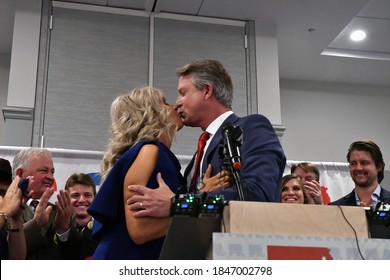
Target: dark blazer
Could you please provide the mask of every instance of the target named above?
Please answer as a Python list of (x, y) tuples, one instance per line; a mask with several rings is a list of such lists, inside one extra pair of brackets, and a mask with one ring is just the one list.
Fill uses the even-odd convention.
[(76, 231), (72, 231), (69, 233), (73, 235), (68, 238), (72, 238), (74, 240), (73, 244), (68, 244), (68, 242), (63, 242), (59, 241), (58, 244), (60, 248), (62, 256), (62, 259), (69, 260), (78, 260), (91, 259), (93, 255), (98, 244), (98, 241), (92, 237), (92, 220), (85, 226), (79, 226), (75, 220), (75, 215), (73, 215), (72, 220), (72, 226), (78, 230)]
[(4, 227), (0, 229), (0, 260), (8, 260), (9, 258), (9, 252), (7, 236), (8, 235), (7, 231)]
[[(335, 205), (354, 206), (359, 206), (356, 204), (355, 191), (356, 190), (352, 190), (350, 193), (339, 199), (328, 204), (329, 205)], [(390, 191), (388, 191), (385, 189), (381, 187), (379, 201), (383, 201), (389, 203), (390, 203)]]
[[(279, 187), (280, 181), (284, 171), (286, 160), (284, 153), (278, 138), (271, 124), (267, 118), (259, 114), (252, 115), (241, 118), (234, 114), (227, 118), (225, 122), (229, 122), (236, 126), (238, 126), (243, 130), (242, 145), (240, 148), (241, 162), (240, 174), (244, 195), (245, 201), (259, 201), (280, 202)], [(218, 152), (218, 148), (222, 137), (221, 131), (222, 125), (214, 136), (205, 153), (202, 169), (203, 174), (206, 170), (208, 164), (212, 164), (212, 177), (222, 170)], [(213, 191), (212, 194), (223, 194), (226, 200), (238, 200), (237, 187), (234, 185), (224, 190)], [(195, 155), (185, 171), (185, 176), (188, 182), (188, 176), (194, 164)]]
[[(56, 234), (56, 230), (54, 226), (54, 218), (56, 214), (56, 208), (54, 204), (50, 204), (53, 208), (50, 214), (48, 226), (44, 227), (39, 227), (33, 218), (33, 213), (29, 207), (26, 207), (23, 211), (22, 215), (24, 222), (24, 230), (26, 241), (27, 252), (26, 259), (39, 260), (61, 260), (62, 256), (59, 248)], [(71, 231), (68, 242), (70, 247), (74, 242), (73, 238), (71, 237), (75, 235), (71, 233), (77, 230), (73, 227), (71, 227)]]

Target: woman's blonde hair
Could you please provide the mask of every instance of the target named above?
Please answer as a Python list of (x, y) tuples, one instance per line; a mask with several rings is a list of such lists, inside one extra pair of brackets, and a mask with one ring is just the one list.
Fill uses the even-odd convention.
[(175, 132), (178, 127), (174, 124), (170, 123), (168, 119), (168, 109), (167, 104), (161, 93), (158, 89), (148, 86), (149, 87), (137, 88), (128, 93), (117, 97), (113, 102), (111, 106), (111, 126), (110, 130), (111, 136), (109, 140), (106, 152), (103, 157), (102, 164), (102, 176), (101, 185), (105, 179), (115, 163), (129, 148), (142, 140), (157, 140), (165, 131), (169, 137), (173, 138)]

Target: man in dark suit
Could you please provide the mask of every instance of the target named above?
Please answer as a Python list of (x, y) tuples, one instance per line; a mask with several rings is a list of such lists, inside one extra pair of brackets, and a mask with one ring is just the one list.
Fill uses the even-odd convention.
[(381, 151), (379, 147), (374, 142), (363, 140), (354, 142), (350, 146), (347, 155), (347, 160), (349, 163), (350, 175), (355, 184), (355, 188), (348, 195), (328, 204), (331, 205), (366, 206), (364, 207), (376, 206), (379, 202), (390, 203), (390, 192), (380, 186), (380, 184), (384, 177), (384, 169), (385, 165)]
[(91, 259), (98, 243), (92, 236), (93, 217), (86, 211), (91, 204), (96, 194), (96, 186), (94, 181), (88, 174), (82, 173), (73, 173), (67, 180), (65, 184), (65, 190), (69, 192), (71, 204), (73, 208), (72, 224), (77, 230), (77, 232), (71, 232), (71, 234), (75, 234), (75, 236), (71, 236), (79, 243), (76, 247), (72, 246), (68, 246), (67, 242), (58, 242), (64, 259)]
[[(240, 148), (241, 164), (240, 173), (242, 180), (242, 185), (244, 196), (244, 200), (253, 201), (267, 201), (274, 202), (279, 200), (277, 190), (285, 165), (284, 155), (278, 139), (268, 119), (261, 115), (252, 115), (241, 118), (233, 113), (228, 116), (224, 122), (230, 123), (237, 127), (241, 128), (243, 132), (243, 140)], [(204, 155), (200, 175), (204, 174), (208, 165), (211, 170), (210, 176), (215, 176), (221, 169), (221, 164), (218, 151), (222, 137), (222, 124), (213, 134), (213, 136)], [(224, 189), (218, 188), (218, 189), (199, 186), (201, 192), (210, 192), (213, 194), (218, 194), (222, 193), (227, 200), (238, 200), (237, 187), (232, 181), (232, 185)], [(186, 169), (185, 176), (189, 185), (192, 183), (188, 179), (192, 177), (193, 167), (195, 155)], [(203, 177), (198, 180), (202, 181)]]
[[(70, 231), (75, 230), (71, 225), (71, 217), (72, 207), (71, 209), (69, 194), (62, 190), (58, 193), (56, 205), (51, 204), (49, 201), (54, 192), (53, 186), (54, 182), (54, 167), (51, 153), (48, 149), (32, 147), (20, 151), (15, 157), (13, 161), (13, 176), (17, 175), (21, 178), (25, 178), (30, 177), (29, 190), (31, 194), (31, 198), (27, 201), (27, 206), (23, 211), (22, 215), (24, 222), (24, 230), (26, 239), (27, 253), (26, 259), (62, 259), (58, 245), (58, 239), (66, 240), (70, 235)], [(73, 244), (72, 240), (68, 240), (69, 247)]]
[[(242, 129), (241, 164), (240, 172), (244, 196), (244, 200), (275, 202), (279, 201), (279, 185), (284, 169), (286, 160), (283, 150), (276, 134), (271, 124), (267, 118), (259, 114), (247, 116), (240, 118), (232, 112), (233, 88), (231, 77), (221, 63), (215, 60), (203, 59), (188, 64), (178, 69), (176, 73), (179, 78), (178, 89), (177, 109), (180, 113), (183, 122), (186, 126), (199, 127), (211, 135), (206, 143), (204, 155), (201, 161), (201, 170), (196, 181), (201, 182), (210, 177), (218, 175), (221, 170), (218, 147), (222, 137), (222, 128), (225, 123), (230, 123)], [(169, 215), (168, 198), (173, 195), (168, 193), (161, 180), (160, 189), (153, 190), (139, 186), (129, 186), (129, 190), (141, 193), (132, 197), (128, 202), (130, 209), (139, 211), (135, 213), (135, 217)], [(208, 192), (214, 194), (223, 194), (226, 200), (238, 200), (237, 186), (233, 183), (227, 188), (222, 188), (218, 185), (208, 186), (202, 188), (202, 184), (196, 184), (202, 192)], [(195, 159), (195, 155), (184, 174), (190, 187)], [(207, 176), (203, 177), (204, 172)]]

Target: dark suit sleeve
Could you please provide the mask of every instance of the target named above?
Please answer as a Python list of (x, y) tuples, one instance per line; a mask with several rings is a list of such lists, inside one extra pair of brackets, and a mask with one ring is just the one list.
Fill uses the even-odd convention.
[(51, 212), (50, 212), (48, 225), (43, 227), (38, 226), (29, 208), (24, 209), (24, 217), (30, 217), (30, 219), (24, 223), (24, 230), (26, 242), (27, 255), (26, 258), (29, 259), (58, 259), (58, 254), (55, 253), (57, 247), (54, 243), (53, 236), (54, 238), (55, 230), (53, 224), (56, 213), (56, 208), (54, 205), (50, 204), (53, 207)]
[(80, 259), (81, 254), (82, 242), (82, 237), (81, 233), (77, 231), (74, 224), (72, 224), (67, 241), (63, 242), (58, 239), (57, 242), (60, 252), (62, 259), (67, 260), (76, 260)]
[(77, 231), (72, 225), (68, 240), (65, 248), (68, 252), (61, 252), (60, 247), (58, 244), (60, 242), (56, 235), (56, 230), (54, 226), (54, 220), (56, 213), (56, 209), (53, 205), (53, 209), (50, 214), (48, 226), (44, 227), (39, 227), (37, 223), (32, 219), (24, 223), (24, 230), (26, 239), (27, 255), (26, 259), (41, 259), (39, 260), (48, 259), (79, 259), (72, 256), (66, 255), (69, 253), (79, 252), (80, 241), (77, 235)]
[(33, 254), (41, 248), (46, 246), (47, 242), (45, 236), (46, 231), (47, 233), (47, 228), (42, 228), (38, 226), (34, 219), (31, 219), (31, 220), (24, 223), (24, 230), (26, 241), (27, 254)]
[[(241, 153), (241, 167), (240, 171), (242, 184), (244, 195), (246, 201), (255, 201), (280, 202), (279, 185), (284, 171), (286, 160), (284, 153), (279, 140), (271, 124), (267, 118), (261, 115), (251, 115), (240, 119), (234, 124), (241, 127), (243, 134), (242, 145), (240, 149)], [(222, 191), (226, 200), (237, 200), (238, 198), (236, 185)], [(221, 165), (215, 161), (218, 156), (214, 154), (213, 161), (213, 172), (219, 170), (215, 170), (214, 165)], [(217, 191), (212, 194), (222, 193)]]

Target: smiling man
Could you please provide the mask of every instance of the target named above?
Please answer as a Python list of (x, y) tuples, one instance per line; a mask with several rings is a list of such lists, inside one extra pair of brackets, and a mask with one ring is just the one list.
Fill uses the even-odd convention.
[(380, 184), (384, 177), (384, 169), (385, 165), (381, 151), (379, 147), (374, 142), (366, 140), (353, 142), (350, 146), (347, 155), (347, 160), (349, 163), (350, 175), (355, 184), (354, 190), (347, 195), (335, 201), (330, 203), (330, 205), (338, 205), (361, 206), (367, 207), (376, 206), (378, 202), (389, 201), (390, 199), (390, 192), (380, 186)]
[[(62, 259), (61, 255), (57, 245), (58, 239), (68, 236), (72, 230), (71, 223), (71, 216), (72, 210), (68, 193), (62, 190), (58, 193), (55, 205), (48, 201), (54, 193), (54, 185), (55, 181), (54, 176), (55, 171), (51, 152), (44, 148), (31, 147), (21, 150), (14, 158), (12, 166), (12, 171), (14, 178), (17, 174), (21, 179), (29, 178), (30, 182), (28, 190), (31, 196), (27, 202), (27, 207), (23, 211), (22, 215), (24, 223), (24, 227), (27, 249), (27, 254), (26, 259), (36, 259), (40, 260), (49, 259)], [(68, 244), (72, 244), (74, 240), (70, 239)]]
[(65, 190), (69, 192), (71, 200), (71, 205), (73, 206), (74, 214), (74, 219), (79, 227), (86, 227), (88, 223), (92, 220), (92, 217), (88, 214), (87, 209), (92, 202), (95, 196), (96, 192), (96, 186), (94, 182), (90, 176), (86, 174), (82, 173), (72, 174), (68, 179), (65, 186)]
[(93, 219), (87, 211), (88, 208), (94, 199), (96, 192), (96, 186), (94, 181), (88, 174), (80, 173), (75, 173), (68, 178), (65, 185), (65, 190), (69, 192), (70, 198), (70, 202), (73, 208), (72, 226), (76, 228), (78, 232), (71, 232), (73, 238), (77, 240), (78, 246), (67, 246), (67, 242), (59, 242), (62, 254), (64, 259), (89, 259), (93, 254), (97, 245), (97, 241), (91, 237), (93, 223)]

